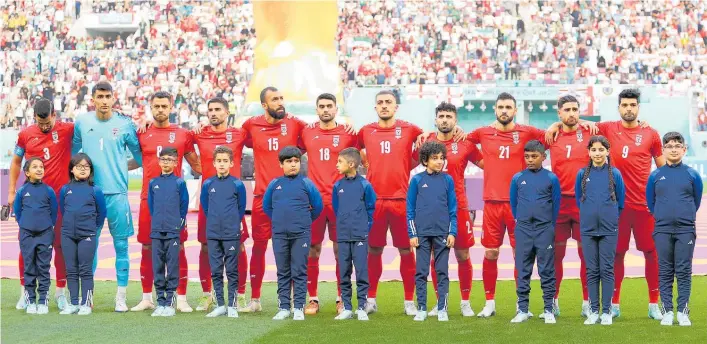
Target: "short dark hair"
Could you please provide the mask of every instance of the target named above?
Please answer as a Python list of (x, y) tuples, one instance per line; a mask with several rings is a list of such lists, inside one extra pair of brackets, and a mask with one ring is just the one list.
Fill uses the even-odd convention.
[(391, 90), (382, 90), (377, 93), (375, 97), (376, 100), (376, 102), (379, 97), (380, 96), (385, 95), (389, 95), (393, 96), (396, 101), (396, 104), (399, 103), (397, 94), (393, 91)]
[(279, 161), (281, 164), (286, 160), (293, 158), (296, 158), (301, 159), (302, 155), (300, 149), (294, 146), (286, 146), (279, 152), (278, 157)]
[(496, 103), (501, 100), (512, 100), (514, 104), (514, 108), (516, 105), (517, 107), (516, 100), (511, 94), (506, 92), (502, 92), (497, 96)]
[(213, 103), (218, 103), (224, 106), (224, 109), (228, 111), (229, 109), (229, 105), (227, 100), (221, 97), (216, 97), (209, 99), (207, 103), (207, 107), (211, 105)]
[(640, 99), (641, 93), (639, 89), (629, 88), (630, 89), (625, 89), (620, 92), (619, 97), (619, 103), (620, 105), (622, 99), (636, 99), (639, 104), (640, 104)]
[(166, 91), (158, 91), (153, 94), (150, 100), (151, 101), (152, 101), (156, 98), (164, 99), (167, 98), (171, 102), (173, 101), (173, 97), (172, 97), (171, 93), (170, 93)]
[(448, 102), (442, 102), (436, 107), (435, 111), (435, 115), (436, 115), (440, 112), (451, 112), (455, 114), (456, 116), (457, 112), (457, 107), (454, 105)]
[(73, 156), (70, 161), (68, 170), (69, 176), (69, 180), (75, 180), (74, 176), (72, 172), (73, 168), (80, 163), (85, 160), (89, 167), (89, 175), (87, 181), (88, 185), (94, 186), (94, 169), (91, 158), (85, 153), (81, 152)]
[(317, 97), (316, 102), (315, 104), (318, 105), (319, 101), (322, 100), (329, 100), (333, 101), (336, 106), (337, 103), (336, 98), (333, 94), (327, 93), (322, 93)]
[(100, 90), (101, 91), (107, 91), (112, 93), (113, 91), (112, 85), (108, 82), (102, 81), (103, 82), (98, 82), (92, 89), (92, 95), (95, 95), (96, 91)]
[(564, 104), (569, 103), (577, 103), (579, 106), (579, 102), (578, 100), (575, 96), (571, 95), (567, 95), (560, 97), (557, 104), (559, 110), (560, 109), (562, 108)]
[(260, 94), (260, 98), (261, 104), (266, 103), (266, 96), (267, 92), (271, 91), (272, 92), (277, 92), (278, 90), (277, 88), (272, 86), (268, 86), (261, 90)]
[(174, 157), (177, 158), (178, 156), (178, 152), (176, 148), (172, 147), (164, 147), (160, 152), (159, 157), (168, 156)]
[(359, 150), (353, 147), (349, 147), (344, 149), (339, 153), (339, 157), (343, 158), (346, 161), (354, 164), (353, 168), (355, 169), (358, 168), (361, 163), (362, 158)]
[(53, 112), (53, 105), (51, 101), (45, 98), (39, 98), (41, 99), (37, 100), (34, 106), (34, 115), (40, 118), (45, 119), (50, 116)]
[(524, 149), (525, 152), (537, 152), (543, 154), (545, 153), (545, 148), (541, 142), (537, 140), (530, 140), (525, 144)]
[(441, 152), (443, 158), (446, 159), (446, 153), (447, 151), (445, 145), (437, 141), (426, 141), (420, 149), (420, 161), (423, 166), (427, 166), (427, 162), (432, 155), (440, 154)]
[(670, 142), (671, 141), (675, 141), (681, 144), (685, 144), (685, 141), (683, 135), (678, 132), (672, 131), (670, 132), (669, 132), (664, 135), (662, 140), (664, 145)]
[(227, 154), (230, 160), (233, 161), (234, 159), (234, 154), (232, 149), (226, 146), (218, 146), (214, 151), (213, 158), (214, 156), (214, 160), (218, 154)]

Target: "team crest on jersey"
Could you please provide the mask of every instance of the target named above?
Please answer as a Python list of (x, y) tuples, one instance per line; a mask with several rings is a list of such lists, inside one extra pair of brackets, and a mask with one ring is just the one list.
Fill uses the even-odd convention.
[(338, 135), (334, 135), (333, 138), (333, 144), (332, 142), (333, 147), (338, 147), (338, 146), (340, 142), (340, 136)]
[(583, 142), (583, 134), (581, 130), (577, 130), (576, 134), (577, 140), (577, 142)]
[(119, 132), (119, 128), (114, 128), (112, 129), (113, 137), (114, 140), (117, 139)]
[(281, 134), (282, 136), (286, 136), (287, 134), (287, 125), (284, 123), (282, 123), (281, 126)]
[(227, 132), (226, 135), (226, 143), (231, 143), (233, 138), (232, 137), (232, 132)]
[(640, 146), (642, 142), (642, 135), (636, 135), (635, 140), (635, 144), (638, 146)]
[(174, 132), (170, 132), (169, 135), (169, 143), (174, 143), (176, 139), (176, 133)]
[(518, 144), (520, 140), (519, 135), (519, 133), (517, 132), (513, 132), (512, 135), (513, 142), (514, 144)]
[(395, 137), (396, 139), (400, 139), (402, 136), (402, 128), (400, 127), (396, 127), (395, 130)]
[(451, 149), (453, 154), (457, 154), (458, 152), (458, 143), (454, 142), (451, 145)]
[(59, 140), (58, 132), (54, 131), (52, 133), (52, 139), (54, 144), (56, 144), (60, 141)]

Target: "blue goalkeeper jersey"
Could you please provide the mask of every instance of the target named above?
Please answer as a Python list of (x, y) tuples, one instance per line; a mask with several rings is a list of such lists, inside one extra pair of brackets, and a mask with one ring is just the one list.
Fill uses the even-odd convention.
[(128, 150), (131, 152), (138, 165), (142, 166), (142, 155), (136, 132), (136, 128), (130, 117), (114, 112), (111, 118), (106, 121), (99, 120), (95, 112), (88, 112), (76, 118), (73, 140), (72, 154), (76, 154), (80, 150), (89, 155), (92, 160), (94, 172), (94, 181), (103, 191), (105, 195), (116, 194), (126, 194), (128, 190)]

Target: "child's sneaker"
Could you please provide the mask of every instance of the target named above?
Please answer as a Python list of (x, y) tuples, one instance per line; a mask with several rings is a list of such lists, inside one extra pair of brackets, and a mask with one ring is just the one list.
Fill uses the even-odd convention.
[(437, 317), (438, 321), (443, 322), (449, 321), (448, 314), (448, 312), (444, 310), (442, 311), (438, 311)]
[(84, 305), (79, 307), (78, 315), (89, 315), (92, 313), (92, 309), (91, 307), (87, 305)]
[(679, 326), (691, 326), (691, 322), (689, 318), (689, 314), (688, 313), (678, 312), (677, 314), (677, 318)]
[(210, 318), (215, 317), (226, 315), (227, 311), (226, 307), (224, 306), (219, 306), (205, 316)]
[(377, 311), (377, 303), (375, 298), (368, 298), (365, 307), (365, 311), (368, 313), (366, 314), (376, 313)]
[(528, 313), (526, 312), (518, 311), (516, 315), (510, 322), (513, 323), (521, 323), (527, 321), (530, 317)]
[(164, 306), (159, 306), (152, 312), (151, 316), (154, 317), (159, 317), (163, 315), (165, 308)]
[(238, 318), (238, 312), (236, 307), (228, 307), (227, 313), (229, 318)]
[(279, 309), (279, 310), (273, 318), (273, 320), (283, 320), (288, 319), (290, 315), (290, 311), (286, 309)]
[(37, 314), (37, 305), (33, 303), (31, 303), (27, 305), (26, 309), (26, 313), (29, 314)]
[(55, 300), (57, 304), (58, 309), (62, 311), (66, 308), (69, 304), (65, 295), (63, 293), (55, 296)]
[(58, 314), (63, 315), (68, 315), (75, 314), (79, 312), (79, 308), (80, 307), (69, 304)]
[(246, 313), (250, 313), (261, 312), (262, 310), (262, 306), (260, 300), (258, 300), (252, 299), (249, 303), (238, 309), (239, 312)]
[(208, 311), (214, 302), (213, 295), (209, 294), (209, 296), (205, 295), (201, 297), (197, 307), (196, 306), (196, 311)]
[(486, 318), (490, 317), (495, 315), (495, 300), (487, 300), (485, 305), (481, 312), (477, 314), (477, 317)]
[(418, 310), (420, 311), (417, 311), (415, 316), (413, 320), (416, 321), (425, 321), (427, 317), (427, 312), (423, 310)]
[(404, 311), (406, 315), (411, 316), (415, 316), (418, 312), (415, 306), (415, 305), (414, 301), (404, 301)]
[(649, 303), (648, 312), (648, 317), (655, 320), (662, 320), (663, 316), (663, 315), (659, 306), (657, 303)]
[(545, 324), (555, 324), (556, 322), (555, 314), (553, 312), (545, 311), (544, 316), (544, 320)]
[(438, 315), (438, 306), (436, 303), (428, 313), (429, 318), (430, 317), (433, 317)]
[(360, 309), (356, 311), (357, 316), (357, 320), (362, 321), (367, 321), (369, 320), (368, 313), (364, 310)]
[(338, 320), (343, 320), (352, 319), (353, 317), (353, 312), (350, 310), (344, 310), (338, 315), (333, 319)]
[(599, 314), (594, 312), (590, 312), (587, 317), (587, 318), (584, 323), (586, 325), (593, 325), (597, 323), (599, 319)]
[(611, 314), (607, 313), (603, 313), (601, 316), (601, 325), (612, 325), (613, 321), (613, 318)]
[(37, 313), (35, 314), (41, 315), (45, 315), (49, 313), (49, 310), (47, 305), (45, 304), (41, 304), (37, 305)]
[(166, 317), (170, 317), (175, 316), (176, 312), (175, 308), (173, 307), (165, 306), (161, 315), (161, 316)]
[(664, 314), (662, 319), (661, 321), (661, 325), (668, 326), (672, 326), (674, 321), (674, 315), (673, 311), (669, 311)]
[(460, 304), (461, 309), (461, 313), (463, 317), (473, 317), (475, 314), (471, 306), (469, 301), (462, 301)]
[(293, 320), (299, 320), (297, 321), (305, 320), (305, 317), (303, 309), (295, 309), (293, 313)]

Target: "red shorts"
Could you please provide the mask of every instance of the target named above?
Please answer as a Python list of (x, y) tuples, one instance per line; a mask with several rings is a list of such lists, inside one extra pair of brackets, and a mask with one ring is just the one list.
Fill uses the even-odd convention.
[[(139, 216), (138, 225), (138, 234), (137, 239), (140, 244), (147, 245), (152, 245), (152, 239), (150, 238), (151, 230), (151, 216), (149, 212), (149, 208), (148, 203), (146, 199), (141, 199), (140, 204)], [(186, 223), (184, 229), (180, 235), (180, 240), (182, 243), (187, 241), (188, 237), (188, 233)]]
[(471, 219), (471, 215), (469, 210), (464, 209), (458, 211), (457, 226), (457, 236), (455, 242), (454, 249), (467, 249), (471, 247), (475, 244), (475, 241), (473, 233), (473, 219)]
[(502, 247), (503, 240), (506, 230), (508, 231), (511, 247), (515, 248), (515, 238), (514, 234), (515, 224), (515, 220), (512, 213), (510, 202), (496, 201), (485, 201), (484, 205), (483, 214), (482, 235), (481, 242), (484, 247), (493, 249)]
[(648, 252), (655, 250), (655, 243), (652, 235), (654, 230), (654, 218), (650, 213), (647, 208), (642, 210), (627, 207), (623, 209), (619, 219), (618, 232), (617, 253), (623, 253), (628, 252), (631, 234), (633, 231), (636, 247), (639, 251)]
[(328, 226), (329, 233), (329, 237), (330, 241), (335, 242), (336, 240), (336, 217), (334, 212), (333, 205), (324, 205), (323, 209), (319, 217), (312, 222), (311, 229), (311, 245), (317, 245), (321, 244), (324, 240), (325, 232)]
[(272, 223), (270, 218), (264, 213), (262, 205), (263, 200), (263, 196), (254, 196), (253, 199), (252, 204), (251, 223), (254, 241), (267, 241), (271, 239), (272, 235)]
[(562, 196), (560, 206), (559, 212), (555, 229), (555, 242), (565, 242), (571, 238), (579, 242), (581, 242), (579, 219), (579, 210), (577, 206), (575, 197), (566, 196)]
[[(199, 242), (203, 244), (207, 244), (206, 231), (206, 219), (202, 209), (200, 208), (198, 213), (197, 236)], [(244, 217), (241, 223), (241, 237), (240, 242), (244, 243), (249, 237), (248, 227)]]
[(388, 228), (390, 227), (394, 247), (401, 249), (406, 249), (410, 248), (410, 243), (407, 231), (406, 210), (406, 201), (398, 199), (384, 199), (377, 200), (373, 217), (373, 224), (369, 236), (369, 245), (372, 247), (385, 247), (387, 244), (387, 236)]

